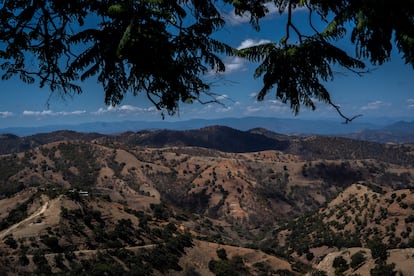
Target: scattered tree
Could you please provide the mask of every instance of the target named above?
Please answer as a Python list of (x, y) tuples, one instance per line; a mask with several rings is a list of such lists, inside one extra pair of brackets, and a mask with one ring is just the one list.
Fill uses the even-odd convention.
[(9, 235), (5, 241), (3, 242), (6, 244), (11, 248), (13, 249), (17, 249), (18, 245), (16, 241), (13, 237), (12, 235)]
[(370, 250), (371, 248), (371, 252), (373, 259), (380, 263), (385, 262), (386, 259), (388, 258), (387, 245), (382, 242), (379, 237), (374, 237), (373, 239), (369, 241), (367, 245)]
[(242, 275), (249, 275), (248, 271), (244, 263), (243, 259), (239, 256), (234, 256), (232, 259), (228, 260), (229, 259), (211, 260), (209, 263), (209, 268), (215, 275), (219, 276), (223, 276)]
[(225, 249), (223, 248), (221, 248), (216, 251), (218, 257), (222, 260), (227, 260), (227, 253)]

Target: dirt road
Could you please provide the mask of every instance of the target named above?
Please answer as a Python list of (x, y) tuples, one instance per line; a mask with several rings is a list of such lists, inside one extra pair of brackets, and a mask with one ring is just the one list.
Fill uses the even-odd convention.
[(47, 202), (43, 205), (35, 212), (28, 217), (21, 221), (0, 232), (0, 240), (5, 239), (3, 238), (10, 234), (17, 228), (21, 225), (39, 216), (44, 213), (47, 209), (49, 204), (49, 202)]

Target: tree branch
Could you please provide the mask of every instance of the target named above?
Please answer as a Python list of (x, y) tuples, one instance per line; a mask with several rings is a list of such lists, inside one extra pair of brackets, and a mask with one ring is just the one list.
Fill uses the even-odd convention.
[(314, 27), (312, 19), (313, 11), (313, 9), (307, 4), (309, 3), (305, 3), (305, 6), (308, 8), (309, 12), (309, 16), (308, 18), (309, 24), (312, 29), (316, 34), (320, 36), (320, 32)]
[(288, 17), (286, 25), (286, 36), (284, 41), (285, 47), (290, 37), (290, 29), (293, 29), (294, 31), (297, 35), (300, 42), (301, 44), (303, 41), (302, 39), (304, 36), (299, 30), (292, 22), (292, 13), (293, 5), (292, 1), (289, 1), (288, 10)]
[(352, 117), (347, 117), (349, 116), (344, 115), (340, 109), (340, 107), (332, 102), (331, 99), (328, 99), (328, 103), (336, 110), (340, 117), (341, 117), (346, 120), (342, 123), (345, 124), (347, 124), (351, 122), (355, 119), (364, 115), (360, 114), (359, 114)]

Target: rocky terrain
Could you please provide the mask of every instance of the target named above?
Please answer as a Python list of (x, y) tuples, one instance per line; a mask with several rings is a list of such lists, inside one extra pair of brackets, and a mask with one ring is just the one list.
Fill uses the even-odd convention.
[(86, 134), (64, 131), (26, 137), (7, 135), (1, 136), (0, 178), (0, 273), (7, 275), (33, 274), (116, 275), (342, 275), (387, 275), (378, 273), (386, 271), (408, 275), (414, 268), (414, 149), (411, 144), (384, 144), (333, 137), (297, 137), (282, 135), (260, 129), (245, 131), (216, 126), (192, 131), (171, 131), (161, 130), (123, 133), (118, 135)]

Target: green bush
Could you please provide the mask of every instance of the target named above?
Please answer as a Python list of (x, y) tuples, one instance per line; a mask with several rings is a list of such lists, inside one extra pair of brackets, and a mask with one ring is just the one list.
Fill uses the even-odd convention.
[(59, 253), (64, 252), (59, 244), (59, 239), (53, 236), (43, 236), (41, 240), (44, 244), (48, 246), (52, 251), (52, 252), (56, 252)]
[(387, 249), (387, 245), (383, 243), (382, 242), (378, 237), (376, 237), (367, 243), (369, 249), (371, 249), (372, 258), (378, 261), (384, 261), (386, 260), (388, 256)]
[(216, 251), (218, 257), (222, 260), (227, 260), (227, 254), (225, 249), (223, 248), (221, 248)]
[(19, 264), (22, 266), (27, 266), (30, 262), (30, 261), (26, 255), (27, 254), (23, 253), (19, 256)]
[(335, 269), (335, 274), (341, 274), (349, 268), (349, 266), (347, 262), (342, 256), (339, 256), (335, 258), (332, 265)]
[(209, 268), (215, 275), (220, 276), (230, 276), (249, 275), (246, 267), (244, 264), (243, 260), (240, 256), (236, 256), (229, 260), (211, 260), (209, 263)]
[(395, 265), (394, 263), (390, 264), (380, 264), (376, 265), (373, 269), (370, 270), (370, 275), (373, 276), (392, 276), (396, 275), (396, 272), (394, 271)]
[(363, 263), (365, 262), (366, 258), (363, 251), (359, 251), (351, 256), (351, 260), (350, 267), (354, 269), (358, 267)]
[(16, 241), (12, 236), (8, 236), (6, 240), (3, 242), (6, 244), (11, 248), (13, 249), (17, 249), (18, 245)]

